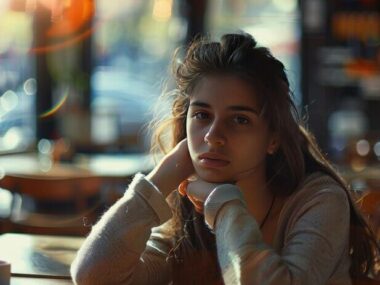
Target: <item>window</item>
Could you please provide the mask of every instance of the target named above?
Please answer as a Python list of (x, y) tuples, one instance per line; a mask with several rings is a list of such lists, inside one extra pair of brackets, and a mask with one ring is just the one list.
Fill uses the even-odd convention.
[(181, 44), (186, 32), (183, 28), (182, 20), (178, 14), (178, 1), (168, 0), (137, 0), (118, 1), (98, 0), (94, 24), (93, 44), (94, 64), (91, 80), (92, 98), (91, 104), (92, 118), (91, 136), (94, 143), (101, 144), (112, 144), (119, 143), (121, 147), (131, 151), (140, 150), (147, 147), (147, 138), (141, 129), (151, 118), (152, 107), (161, 91), (162, 80), (167, 78), (170, 60), (175, 48)]
[(0, 110), (0, 152), (23, 150), (32, 144), (35, 139), (35, 113), (34, 108), (35, 104), (36, 86), (33, 57), (30, 52), (30, 48), (32, 43), (32, 18), (29, 14), (17, 11), (17, 6), (11, 5), (11, 1), (3, 0), (0, 3)]
[(253, 35), (257, 42), (263, 46), (269, 47), (273, 54), (275, 56), (284, 63), (290, 81), (291, 87), (295, 94), (295, 98), (297, 105), (301, 104), (300, 86), (299, 47), (299, 24), (300, 20), (296, 0), (273, 0), (269, 1), (265, 0), (209, 0), (208, 15), (208, 28), (211, 35), (218, 37), (225, 33), (243, 30)]

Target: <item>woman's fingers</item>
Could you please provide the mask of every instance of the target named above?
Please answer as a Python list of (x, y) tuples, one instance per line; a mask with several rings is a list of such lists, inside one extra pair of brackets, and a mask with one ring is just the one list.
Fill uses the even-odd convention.
[(195, 210), (199, 213), (203, 213), (203, 201), (200, 200), (193, 196), (188, 193), (187, 188), (190, 182), (190, 181), (186, 179), (187, 180), (182, 181), (179, 186), (178, 189), (179, 194), (182, 196), (187, 196), (194, 206)]
[(187, 194), (190, 195), (200, 201), (204, 202), (212, 191), (219, 184), (209, 183), (200, 179), (196, 179), (198, 180), (189, 181), (189, 183), (187, 187)]
[(212, 191), (220, 184), (207, 182), (195, 175), (194, 175), (184, 180), (178, 185), (178, 191), (181, 196), (187, 196), (194, 206), (196, 211), (203, 214), (204, 203), (207, 198)]
[(194, 173), (194, 167), (188, 150), (187, 139), (184, 139), (175, 146), (169, 153), (164, 156), (156, 166), (147, 176), (149, 180), (153, 182), (164, 195), (166, 197), (175, 189), (177, 189), (180, 183)]
[(181, 196), (186, 196), (187, 194), (187, 187), (189, 183), (190, 182), (186, 179), (187, 180), (182, 181), (178, 187), (178, 191)]
[(203, 213), (203, 202), (198, 200), (190, 195), (187, 195), (187, 196), (194, 206), (195, 210), (199, 213)]

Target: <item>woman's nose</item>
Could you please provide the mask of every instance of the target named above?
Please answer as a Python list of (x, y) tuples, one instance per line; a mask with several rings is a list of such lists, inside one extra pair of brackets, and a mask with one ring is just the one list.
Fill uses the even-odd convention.
[(211, 124), (207, 132), (204, 137), (204, 140), (207, 144), (212, 145), (218, 145), (216, 146), (224, 145), (226, 141), (226, 139), (223, 131), (222, 128), (219, 123), (215, 122), (212, 124)]

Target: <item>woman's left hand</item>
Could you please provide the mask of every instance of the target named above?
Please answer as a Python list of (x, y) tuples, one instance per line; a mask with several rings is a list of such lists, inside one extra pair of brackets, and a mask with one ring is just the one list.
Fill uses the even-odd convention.
[(193, 176), (186, 181), (182, 182), (179, 188), (180, 195), (186, 195), (193, 204), (195, 209), (198, 213), (203, 213), (203, 207), (204, 203), (209, 195), (215, 188), (221, 184), (214, 183), (210, 183), (203, 180), (197, 176)]

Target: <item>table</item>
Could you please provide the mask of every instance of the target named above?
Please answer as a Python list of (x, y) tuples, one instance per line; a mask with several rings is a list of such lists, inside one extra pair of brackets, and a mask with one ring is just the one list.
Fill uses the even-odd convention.
[[(106, 208), (114, 203), (118, 198), (124, 194), (126, 188), (134, 174), (138, 172), (147, 172), (153, 168), (153, 161), (150, 155), (145, 153), (105, 155), (106, 154), (90, 155), (79, 154), (75, 156), (72, 162), (49, 162), (49, 157), (36, 152), (32, 153), (12, 154), (0, 156), (0, 186), (13, 192), (20, 192), (30, 197), (29, 201), (33, 202), (38, 200), (51, 201), (69, 202), (70, 196), (78, 212), (83, 212), (90, 198), (97, 196), (97, 210), (100, 214), (101, 208)], [(0, 196), (6, 196), (6, 200), (0, 198), (0, 219), (4, 218), (7, 222), (10, 218), (12, 199), (20, 197), (16, 195), (11, 196), (8, 191), (0, 189)], [(0, 224), (0, 231), (9, 231), (12, 226)], [(81, 195), (73, 195), (74, 189), (81, 189)], [(38, 210), (43, 209), (40, 203)], [(88, 185), (95, 185), (96, 180), (99, 185), (95, 186)], [(22, 188), (20, 185), (27, 186)], [(56, 183), (57, 187), (52, 184)], [(93, 220), (97, 220), (94, 216)]]
[(72, 284), (69, 271), (70, 265), (74, 258), (77, 251), (85, 238), (78, 237), (33, 235), (25, 234), (15, 234), (7, 233), (0, 236), (0, 259), (5, 260), (11, 263), (11, 285), (26, 284), (35, 285), (56, 284)]

